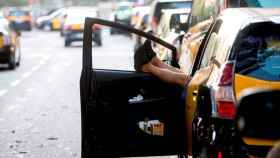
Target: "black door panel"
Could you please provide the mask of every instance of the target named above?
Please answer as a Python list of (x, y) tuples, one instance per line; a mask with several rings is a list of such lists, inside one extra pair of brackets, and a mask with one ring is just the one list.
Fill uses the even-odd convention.
[[(183, 141), (182, 137), (184, 130), (184, 104), (180, 97), (182, 89), (174, 85), (168, 85), (155, 78), (145, 74), (140, 74), (133, 72), (123, 72), (103, 70), (94, 71), (96, 78), (95, 96), (92, 99), (92, 104), (87, 106), (87, 119), (86, 128), (90, 129), (87, 134), (88, 140), (92, 140), (89, 147), (90, 152), (94, 155), (98, 154), (105, 155), (110, 153), (110, 156), (134, 156), (157, 155), (176, 154), (183, 153)], [(157, 120), (164, 124), (164, 136), (153, 135), (145, 132), (139, 126), (139, 122), (145, 122), (153, 121)], [(135, 97), (139, 97), (138, 101)]]

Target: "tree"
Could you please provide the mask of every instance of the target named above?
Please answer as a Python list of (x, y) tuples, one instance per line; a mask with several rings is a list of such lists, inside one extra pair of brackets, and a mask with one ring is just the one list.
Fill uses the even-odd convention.
[(27, 4), (27, 0), (0, 0), (0, 5), (1, 7), (12, 6), (26, 6)]

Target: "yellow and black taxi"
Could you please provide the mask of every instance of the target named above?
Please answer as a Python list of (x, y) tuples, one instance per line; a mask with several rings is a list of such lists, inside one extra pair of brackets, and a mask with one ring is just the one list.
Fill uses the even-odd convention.
[(20, 65), (20, 55), (21, 57), (20, 50), (20, 44), (18, 34), (11, 26), (8, 21), (4, 18), (2, 14), (0, 16), (0, 63), (3, 64), (8, 64), (8, 67), (11, 69), (15, 69), (15, 67)]
[[(280, 9), (244, 9), (227, 9), (218, 17), (210, 28), (202, 42), (197, 54), (196, 60), (192, 68), (192, 79), (187, 89), (186, 105), (187, 129), (192, 128), (192, 132), (188, 130), (188, 140), (192, 138), (192, 149), (194, 157), (200, 157), (203, 155), (210, 157), (224, 157), (228, 158), (235, 157), (246, 157), (249, 155), (257, 157), (264, 157), (269, 149), (279, 140), (279, 133), (275, 135), (279, 131), (276, 126), (274, 131), (266, 129), (254, 128), (261, 131), (253, 131), (256, 133), (262, 133), (262, 137), (258, 139), (257, 135), (251, 135), (251, 137), (242, 137), (237, 130), (235, 120), (238, 107), (237, 104), (245, 92), (252, 89), (260, 89), (267, 90), (280, 89), (280, 69), (279, 65), (280, 53), (279, 54), (280, 34), (279, 30), (280, 22)], [(251, 107), (247, 113), (254, 113), (259, 104), (251, 102)], [(255, 127), (264, 121), (254, 122)], [(260, 115), (258, 120), (268, 120)], [(272, 122), (264, 122), (270, 124), (276, 120), (271, 120)]]
[(13, 27), (19, 30), (25, 30), (29, 31), (32, 30), (32, 20), (30, 11), (24, 9), (12, 8), (13, 9), (9, 9), (7, 17), (11, 25), (13, 25)]
[[(98, 11), (96, 8), (88, 7), (74, 7), (72, 8), (67, 10), (67, 16), (65, 22), (63, 26), (64, 38), (64, 45), (65, 47), (69, 47), (70, 46), (72, 42), (78, 41), (82, 41), (83, 39), (84, 26), (85, 18), (88, 17), (98, 17)], [(102, 44), (101, 31), (101, 27), (98, 25), (97, 25), (92, 28), (94, 30), (92, 36), (92, 40), (99, 46), (103, 45)]]

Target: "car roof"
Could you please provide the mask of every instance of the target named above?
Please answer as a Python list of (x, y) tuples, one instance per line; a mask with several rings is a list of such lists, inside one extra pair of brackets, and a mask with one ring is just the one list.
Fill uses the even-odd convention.
[(280, 23), (280, 8), (278, 9), (257, 8), (228, 8), (230, 9), (226, 9), (220, 14), (221, 15), (217, 18), (222, 20), (223, 24), (222, 23), (225, 32), (221, 32), (226, 36), (231, 35), (236, 35), (239, 31), (240, 30), (251, 24), (255, 23), (264, 22), (269, 22)]

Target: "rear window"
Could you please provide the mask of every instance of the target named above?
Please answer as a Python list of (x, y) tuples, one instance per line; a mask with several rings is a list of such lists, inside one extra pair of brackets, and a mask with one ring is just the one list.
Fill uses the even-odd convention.
[(29, 12), (27, 11), (11, 11), (10, 14), (10, 16), (28, 16), (29, 14)]
[(191, 8), (192, 4), (192, 2), (190, 1), (173, 1), (171, 2), (162, 2), (157, 4), (156, 7), (154, 16), (156, 17), (158, 21), (160, 21), (161, 15), (161, 11), (165, 9), (170, 9), (185, 8)]
[(247, 28), (243, 37), (241, 37), (238, 48), (236, 50), (237, 57), (236, 72), (244, 75), (263, 80), (274, 81), (280, 81), (280, 35), (279, 24), (265, 23), (255, 25)]

